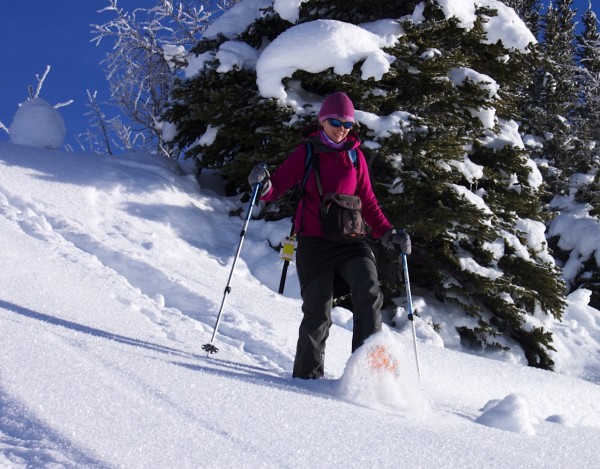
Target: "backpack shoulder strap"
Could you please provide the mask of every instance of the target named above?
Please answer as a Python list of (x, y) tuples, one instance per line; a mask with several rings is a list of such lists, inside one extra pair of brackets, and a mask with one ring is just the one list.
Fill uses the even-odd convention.
[[(313, 157), (314, 152), (314, 148), (312, 142), (306, 142), (306, 153), (304, 171), (304, 176), (300, 186), (301, 190), (301, 196), (302, 196), (306, 182), (308, 178), (311, 169), (314, 167), (317, 179), (317, 183), (320, 191), (320, 176), (318, 170), (318, 164), (315, 164), (314, 160), (317, 158)], [(358, 164), (357, 150), (354, 148), (348, 151), (348, 155), (354, 167), (357, 168)]]
[(306, 153), (304, 169), (304, 174), (303, 179), (301, 183), (301, 191), (303, 192), (308, 176), (313, 165), (313, 157), (314, 150), (312, 142), (306, 142)]

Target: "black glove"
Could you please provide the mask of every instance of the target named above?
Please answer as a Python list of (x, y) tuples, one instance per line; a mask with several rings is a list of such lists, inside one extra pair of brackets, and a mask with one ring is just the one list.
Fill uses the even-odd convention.
[(251, 186), (253, 186), (258, 183), (262, 184), (261, 195), (265, 194), (271, 189), (270, 175), (268, 170), (266, 164), (260, 163), (253, 168), (248, 177), (248, 181)]
[(408, 255), (411, 254), (412, 249), (410, 237), (406, 231), (402, 229), (397, 230), (392, 228), (383, 235), (381, 239), (382, 243), (386, 248), (391, 249), (395, 249), (399, 248), (401, 252)]

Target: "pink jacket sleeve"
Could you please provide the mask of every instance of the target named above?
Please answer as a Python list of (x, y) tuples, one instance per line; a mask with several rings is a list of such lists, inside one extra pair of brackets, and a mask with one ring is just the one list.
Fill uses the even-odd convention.
[(281, 164), (273, 173), (271, 179), (272, 184), (270, 190), (260, 198), (261, 200), (272, 201), (280, 197), (295, 185), (300, 182), (304, 175), (304, 169), (306, 153), (305, 145), (303, 144), (297, 147)]

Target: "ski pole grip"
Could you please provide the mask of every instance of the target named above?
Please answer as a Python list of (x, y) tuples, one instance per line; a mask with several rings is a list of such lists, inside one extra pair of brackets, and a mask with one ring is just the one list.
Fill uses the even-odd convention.
[[(265, 184), (264, 183), (265, 180), (257, 182), (253, 186), (254, 191), (257, 196), (260, 194)], [(258, 166), (262, 169), (266, 171), (267, 171), (268, 166), (265, 162), (261, 162)], [(259, 199), (260, 198), (256, 197), (256, 203), (258, 204)], [(267, 174), (268, 176), (268, 171)]]

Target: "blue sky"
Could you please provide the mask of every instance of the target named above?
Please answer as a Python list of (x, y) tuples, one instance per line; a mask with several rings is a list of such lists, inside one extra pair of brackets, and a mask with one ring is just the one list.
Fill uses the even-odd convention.
[[(109, 89), (101, 63), (112, 46), (111, 42), (103, 40), (100, 48), (90, 41), (92, 37), (90, 24), (102, 24), (114, 17), (113, 13), (96, 13), (109, 4), (106, 0), (12, 0), (3, 2), (0, 18), (0, 56), (2, 60), (2, 71), (0, 75), (0, 119), (8, 128), (20, 103), (28, 97), (28, 85), (37, 86), (36, 74), (42, 76), (48, 64), (52, 67), (40, 95), (52, 105), (72, 99), (74, 103), (59, 110), (67, 125), (67, 137), (65, 143), (76, 144), (73, 136), (89, 127), (89, 119), (85, 116), (87, 99), (86, 90), (97, 91), (99, 101), (109, 101)], [(152, 6), (155, 2), (151, 0), (142, 1), (122, 0), (118, 3), (124, 7), (135, 4), (139, 6)], [(0, 141), (8, 141), (8, 135), (0, 130)]]
[[(109, 101), (109, 90), (101, 63), (112, 46), (111, 41), (103, 40), (100, 47), (89, 41), (92, 37), (90, 24), (102, 24), (114, 17), (112, 13), (97, 13), (108, 4), (108, 0), (5, 0), (2, 5), (2, 13), (0, 17), (0, 56), (2, 60), (2, 71), (0, 75), (0, 121), (9, 126), (20, 103), (27, 98), (29, 85), (37, 86), (36, 74), (42, 75), (47, 65), (52, 67), (40, 95), (52, 105), (72, 99), (75, 103), (60, 109), (67, 127), (66, 143), (78, 148), (75, 143), (74, 136), (89, 127), (89, 119), (85, 116), (87, 99), (86, 90), (97, 91), (99, 102)], [(130, 10), (132, 6), (149, 7), (155, 4), (155, 0), (120, 0), (119, 5)], [(587, 9), (588, 0), (575, 0), (574, 5), (581, 13)], [(0, 141), (8, 140), (7, 134), (0, 130)], [(104, 107), (105, 114), (113, 115), (112, 109)], [(597, 0), (593, 0), (593, 8), (598, 9)]]

